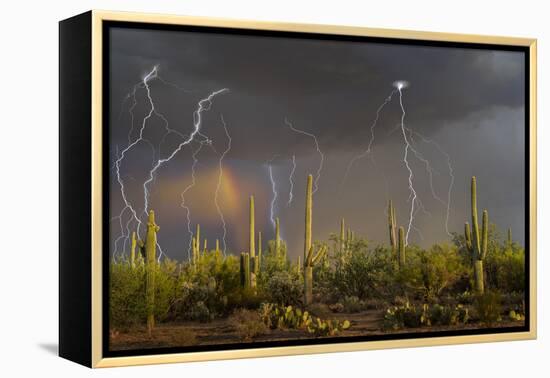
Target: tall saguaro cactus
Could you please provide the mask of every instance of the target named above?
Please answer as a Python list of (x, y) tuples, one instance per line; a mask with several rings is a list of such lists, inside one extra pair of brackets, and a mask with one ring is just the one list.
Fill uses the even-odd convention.
[(487, 210), (483, 210), (482, 221), (482, 228), (480, 233), (478, 221), (477, 204), (477, 190), (476, 177), (473, 175), (471, 182), (471, 198), (472, 226), (473, 230), (471, 230), (468, 222), (465, 223), (465, 236), (466, 246), (468, 250), (472, 255), (474, 275), (475, 287), (476, 292), (481, 294), (484, 293), (484, 274), (483, 261), (487, 255), (488, 237), (488, 233), (489, 223)]
[(135, 254), (137, 242), (136, 233), (135, 231), (133, 232), (132, 233), (131, 245), (130, 258), (130, 265), (133, 269), (135, 266), (135, 264), (136, 254)]
[(314, 255), (314, 247), (312, 244), (312, 207), (313, 203), (312, 198), (312, 188), (313, 178), (311, 174), (307, 177), (306, 194), (305, 223), (304, 257), (304, 302), (306, 306), (313, 302), (313, 267), (316, 262), (320, 260), (326, 251), (326, 246), (320, 247), (318, 252)]
[(275, 253), (278, 258), (280, 254), (281, 245), (280, 230), (280, 224), (278, 216), (275, 221), (276, 225), (276, 229), (275, 231), (276, 235), (275, 240)]
[(157, 238), (156, 234), (159, 230), (159, 226), (155, 222), (154, 210), (150, 210), (149, 212), (145, 242), (146, 264), (146, 298), (147, 320), (147, 327), (149, 336), (150, 336), (155, 325), (154, 315), (155, 303), (155, 282), (156, 258), (156, 252)]
[(400, 226), (398, 234), (398, 248), (397, 252), (398, 256), (399, 268), (401, 269), (405, 266), (406, 262), (406, 252), (405, 239), (405, 235), (404, 228)]
[(340, 239), (339, 237), (340, 245), (340, 253), (344, 253), (345, 251), (345, 222), (344, 218), (341, 219), (340, 228)]
[(251, 281), (251, 287), (256, 287), (256, 276), (258, 272), (258, 261), (256, 257), (255, 248), (255, 217), (254, 196), (250, 196), (249, 209), (249, 251), (251, 263), (252, 265), (250, 283)]
[(262, 257), (262, 233), (260, 232), (258, 232), (258, 254), (257, 258), (258, 262), (258, 273), (259, 273), (261, 269)]
[(306, 198), (305, 221), (305, 228), (304, 251), (304, 261), (305, 261), (308, 253), (311, 248), (312, 242), (312, 203), (313, 205), (312, 198), (312, 188), (313, 176), (310, 174), (307, 179), (306, 192)]
[(396, 241), (397, 243), (396, 234), (396, 220), (395, 211), (392, 200), (389, 200), (388, 207), (388, 221), (389, 233), (390, 243), (392, 250), (394, 256), (397, 250)]
[(197, 224), (196, 228), (196, 232), (194, 237), (192, 237), (192, 262), (195, 267), (199, 263), (200, 255), (200, 224)]

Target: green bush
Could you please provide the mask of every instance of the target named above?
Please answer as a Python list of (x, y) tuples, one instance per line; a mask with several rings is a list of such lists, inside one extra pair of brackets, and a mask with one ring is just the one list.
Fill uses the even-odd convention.
[(474, 306), (478, 319), (488, 327), (492, 326), (493, 324), (501, 319), (501, 296), (499, 292), (493, 291), (486, 291), (485, 293), (477, 296), (474, 302)]
[(142, 264), (133, 268), (127, 262), (117, 262), (111, 264), (110, 279), (110, 293), (109, 304), (110, 324), (111, 328), (126, 330), (131, 327), (141, 324), (145, 321), (146, 317), (145, 296), (145, 270)]
[(241, 340), (245, 341), (249, 341), (258, 336), (267, 332), (268, 329), (260, 317), (259, 312), (245, 309), (236, 309), (229, 319), (229, 323), (235, 328), (237, 334)]
[(268, 301), (282, 305), (294, 305), (302, 303), (303, 291), (302, 276), (285, 271), (279, 271), (274, 273), (267, 281), (264, 289), (265, 295)]
[(367, 309), (367, 304), (366, 302), (361, 300), (357, 297), (355, 296), (346, 296), (342, 301), (343, 308), (343, 312), (348, 313), (355, 313), (363, 311)]
[(335, 268), (334, 273), (331, 279), (331, 285), (338, 292), (341, 297), (349, 296), (353, 296), (362, 300), (387, 296), (387, 291), (390, 286), (388, 281), (394, 277), (389, 273), (393, 265), (390, 254), (384, 250), (368, 250), (366, 242), (359, 240), (353, 243), (350, 249), (350, 252), (345, 255), (337, 254), (335, 258)]
[(512, 249), (503, 247), (497, 250), (487, 256), (485, 264), (485, 276), (487, 284), (489, 288), (509, 293), (514, 292), (524, 292), (525, 288), (525, 254), (524, 249), (516, 248)]

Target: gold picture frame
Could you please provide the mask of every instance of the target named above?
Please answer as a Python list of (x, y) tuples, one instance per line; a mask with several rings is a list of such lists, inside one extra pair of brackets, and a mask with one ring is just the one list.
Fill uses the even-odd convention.
[[(136, 365), (260, 357), (412, 347), (535, 339), (537, 335), (536, 278), (536, 215), (537, 211), (536, 122), (536, 57), (537, 43), (535, 39), (399, 30), (345, 26), (268, 22), (168, 15), (116, 12), (93, 10), (80, 17), (85, 17), (84, 26), (75, 26), (76, 30), (88, 30), (89, 45), (85, 44), (82, 48), (90, 48), (90, 74), (89, 83), (91, 91), (89, 108), (90, 132), (85, 138), (90, 138), (91, 164), (89, 173), (91, 198), (87, 204), (91, 217), (89, 233), (90, 247), (89, 257), (78, 266), (61, 250), (65, 247), (60, 246), (60, 264), (77, 271), (88, 271), (90, 293), (83, 296), (85, 300), (89, 300), (89, 318), (84, 319), (82, 324), (73, 329), (60, 330), (60, 355), (94, 368)], [(525, 105), (529, 116), (530, 137), (526, 144), (529, 148), (529, 235), (525, 235), (529, 242), (529, 330), (524, 332), (501, 333), (372, 341), (333, 343), (328, 344), (225, 350), (116, 357), (103, 357), (103, 327), (104, 323), (103, 298), (106, 289), (102, 286), (103, 274), (103, 232), (104, 222), (102, 202), (104, 186), (102, 121), (104, 116), (103, 101), (103, 24), (110, 21), (134, 23), (248, 29), (253, 30), (310, 33), (396, 39), (515, 46), (526, 47), (529, 55), (529, 103)], [(85, 348), (85, 358), (70, 351), (76, 341), (72, 340), (69, 331), (76, 337), (81, 337), (75, 333), (77, 328), (89, 334), (90, 349)], [(60, 303), (60, 325), (62, 329), (76, 315), (67, 303)], [(67, 294), (70, 276), (60, 279), (60, 302)], [(78, 44), (60, 35), (61, 47), (67, 49)], [(70, 100), (61, 98), (61, 113)], [(63, 26), (68, 21), (61, 21), (61, 31), (72, 32), (69, 27), (64, 31)], [(64, 267), (59, 274), (65, 275)], [(62, 63), (60, 70), (64, 75)]]

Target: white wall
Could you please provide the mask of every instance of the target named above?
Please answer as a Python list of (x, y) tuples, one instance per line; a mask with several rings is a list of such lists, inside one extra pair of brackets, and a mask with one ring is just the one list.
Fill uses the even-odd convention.
[(382, 1), (308, 1), (288, 0), (252, 1), (241, 0), (223, 1), (204, 0), (156, 1), (68, 1), (64, 3), (19, 0), (2, 2), (0, 78), (0, 115), (1, 193), (0, 304), (0, 374), (5, 377), (50, 375), (71, 377), (88, 376), (95, 373), (54, 356), (57, 334), (57, 95), (58, 67), (57, 21), (92, 8), (225, 17), (309, 23), (322, 23), (451, 32), (535, 37), (539, 39), (539, 202), (539, 341), (346, 353), (300, 357), (276, 358), (103, 370), (96, 372), (97, 376), (169, 377), (246, 376), (276, 377), (315, 376), (408, 376), (438, 377), (491, 376), (500, 377), (547, 376), (549, 369), (550, 344), (546, 308), (550, 273), (546, 273), (548, 241), (544, 236), (549, 228), (549, 196), (549, 171), (543, 167), (550, 162), (547, 144), (550, 138), (547, 127), (549, 97), (550, 33), (543, 1), (445, 1), (404, 0)]

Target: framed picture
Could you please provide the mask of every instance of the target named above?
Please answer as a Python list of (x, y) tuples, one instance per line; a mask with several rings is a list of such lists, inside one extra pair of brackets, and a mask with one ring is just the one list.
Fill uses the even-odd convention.
[(91, 367), (98, 367), (525, 339), (536, 338), (536, 40), (320, 25), (306, 25), (93, 11), (60, 22), (60, 356)]

